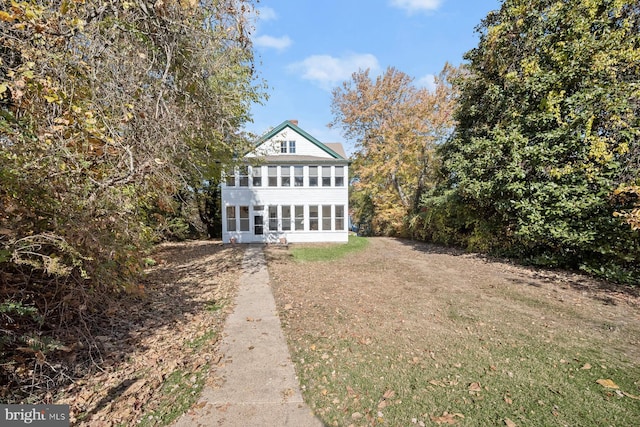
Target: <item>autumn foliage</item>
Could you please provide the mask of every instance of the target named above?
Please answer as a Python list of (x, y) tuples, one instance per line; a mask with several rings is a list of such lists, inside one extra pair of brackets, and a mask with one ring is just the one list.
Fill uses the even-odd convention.
[(433, 186), (437, 161), (434, 155), (436, 146), (447, 138), (453, 127), (454, 91), (449, 80), (460, 72), (455, 68), (447, 64), (436, 80), (435, 90), (417, 87), (410, 76), (394, 68), (387, 69), (384, 74), (373, 79), (367, 70), (352, 74), (352, 79), (333, 91), (333, 126), (340, 127), (346, 137), (356, 142), (356, 151), (351, 173), (357, 179), (353, 186), (352, 205), (357, 211), (355, 217), (358, 223), (369, 223), (375, 233), (389, 235), (405, 235), (409, 232), (407, 219), (418, 209), (422, 195)]
[[(17, 347), (31, 349), (25, 354), (46, 356), (47, 351), (91, 335), (86, 320), (100, 314), (101, 299), (120, 293), (141, 294), (137, 279), (144, 264), (144, 251), (175, 223), (179, 225), (180, 191), (196, 188), (202, 181), (217, 175), (216, 161), (226, 161), (247, 142), (238, 129), (247, 121), (250, 103), (261, 98), (256, 82), (246, 19), (251, 4), (244, 1), (62, 1), (50, 2), (0, 1), (0, 312), (2, 316), (0, 346), (0, 383), (9, 385), (21, 382), (21, 374), (4, 361), (14, 356)], [(71, 336), (51, 338), (58, 327)], [(73, 330), (84, 324), (82, 333)]]

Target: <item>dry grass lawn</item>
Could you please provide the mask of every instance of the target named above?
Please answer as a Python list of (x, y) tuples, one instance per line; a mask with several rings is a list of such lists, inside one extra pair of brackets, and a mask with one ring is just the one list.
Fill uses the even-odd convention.
[(576, 274), (538, 270), (420, 243), (387, 238), (372, 238), (366, 248), (333, 261), (301, 262), (294, 259), (289, 248), (267, 248), (267, 254), (275, 296), (307, 402), (327, 425), (382, 425), (399, 426), (453, 424), (461, 425), (556, 426), (640, 426), (640, 304), (636, 288), (617, 288)]

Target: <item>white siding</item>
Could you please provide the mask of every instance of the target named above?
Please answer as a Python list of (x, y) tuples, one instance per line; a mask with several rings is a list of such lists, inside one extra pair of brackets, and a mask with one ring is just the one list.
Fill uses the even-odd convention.
[(255, 153), (248, 154), (247, 157), (263, 156), (268, 155), (278, 155), (282, 154), (280, 150), (280, 141), (295, 141), (296, 149), (295, 155), (309, 156), (324, 157), (322, 158), (332, 159), (331, 155), (321, 148), (293, 130), (289, 128), (285, 128), (272, 138), (266, 141), (259, 146)]
[[(247, 186), (241, 187), (237, 178), (234, 186), (221, 185), (223, 237), (224, 244), (233, 241), (238, 243), (269, 242), (278, 242), (284, 240), (288, 242), (348, 242), (348, 166), (343, 158), (336, 159), (321, 147), (289, 127), (285, 127), (246, 157), (265, 156), (282, 156), (285, 161), (291, 156), (289, 165), (278, 165), (270, 163), (255, 167), (261, 170), (261, 186), (253, 187), (252, 172)], [(331, 214), (331, 230), (310, 230), (309, 219), (309, 206), (318, 206), (319, 214), (318, 222), (322, 225), (322, 206), (329, 206)], [(318, 158), (316, 163), (312, 162), (302, 165), (304, 174), (303, 186), (295, 186), (295, 174), (296, 156), (311, 157)], [(295, 229), (295, 206), (304, 206), (304, 230)], [(344, 213), (343, 230), (335, 230), (335, 220), (336, 206), (341, 206)], [(309, 186), (309, 166), (318, 166), (318, 186), (313, 187)], [(322, 166), (329, 166), (331, 171), (331, 186), (322, 186)], [(338, 165), (343, 168), (344, 173), (343, 186), (335, 187), (335, 169)], [(277, 186), (269, 186), (269, 166), (277, 166)], [(289, 206), (291, 211), (290, 227), (282, 225), (283, 213), (282, 206)], [(246, 212), (242, 207), (249, 207), (249, 231), (241, 231), (242, 227), (246, 230), (246, 218), (241, 228), (241, 212)], [(277, 215), (277, 229), (269, 229), (269, 206)], [(236, 230), (228, 231), (227, 211), (236, 212), (236, 220), (230, 225)], [(282, 186), (282, 167), (289, 168), (289, 186)], [(256, 227), (256, 216), (262, 216), (262, 234), (259, 233), (260, 227)], [(281, 153), (280, 141), (287, 141), (287, 153)], [(290, 152), (289, 141), (295, 141), (295, 153)]]
[[(346, 216), (348, 211), (348, 192), (346, 187), (340, 188), (330, 188), (324, 187), (314, 188), (294, 187), (280, 188), (267, 187), (263, 188), (223, 188), (222, 192), (223, 208), (223, 242), (228, 243), (233, 237), (237, 243), (266, 242), (278, 242), (280, 238), (285, 238), (287, 242), (344, 242), (348, 240), (347, 220)], [(315, 231), (308, 230), (308, 206), (319, 205), (344, 206), (345, 217), (344, 222), (345, 230)], [(281, 206), (292, 206), (292, 221), (294, 216), (294, 206), (305, 206), (305, 230), (280, 231), (268, 230), (268, 206), (278, 206), (278, 229), (282, 230), (282, 223)], [(250, 232), (233, 231), (228, 233), (226, 225), (226, 206), (250, 206)], [(264, 235), (254, 235), (254, 216), (260, 212), (253, 211), (255, 206), (263, 207), (262, 211), (264, 228)], [(332, 229), (335, 211), (333, 207), (332, 212)]]

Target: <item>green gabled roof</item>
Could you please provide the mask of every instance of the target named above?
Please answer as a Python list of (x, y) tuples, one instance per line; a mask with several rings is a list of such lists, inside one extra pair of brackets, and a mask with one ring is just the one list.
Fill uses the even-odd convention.
[(288, 127), (301, 135), (309, 141), (336, 159), (346, 160), (345, 158), (318, 140), (290, 121), (286, 120), (279, 125), (268, 132), (262, 136), (260, 138), (255, 144), (255, 148), (259, 147), (263, 143), (277, 135), (281, 131)]

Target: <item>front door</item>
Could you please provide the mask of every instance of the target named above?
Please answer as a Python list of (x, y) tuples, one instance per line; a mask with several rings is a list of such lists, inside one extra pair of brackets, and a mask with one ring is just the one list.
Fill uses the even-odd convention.
[(263, 235), (263, 216), (261, 215), (255, 215), (254, 218), (254, 234), (257, 235)]

